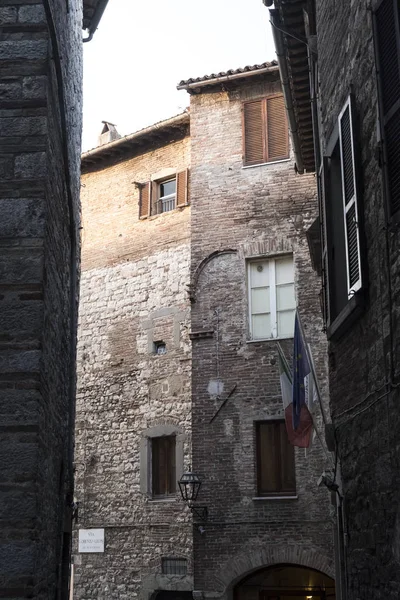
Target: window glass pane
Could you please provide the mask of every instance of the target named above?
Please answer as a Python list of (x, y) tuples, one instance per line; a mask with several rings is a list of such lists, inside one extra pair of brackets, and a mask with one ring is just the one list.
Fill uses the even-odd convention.
[(252, 335), (253, 339), (263, 339), (271, 337), (271, 319), (269, 314), (262, 314), (260, 315), (256, 315), (252, 316)]
[(295, 310), (289, 310), (287, 311), (282, 311), (277, 313), (278, 321), (278, 336), (284, 336), (293, 337), (294, 335)]
[(269, 261), (264, 261), (262, 262), (258, 262), (250, 263), (250, 280), (252, 288), (257, 287), (269, 286)]
[(284, 285), (277, 286), (276, 291), (276, 300), (277, 310), (295, 309), (294, 284), (286, 284)]
[(251, 290), (251, 310), (252, 314), (263, 313), (270, 313), (270, 288), (256, 288)]
[(176, 179), (166, 181), (160, 184), (160, 197), (163, 197), (168, 195), (173, 194), (176, 192)]
[(290, 255), (289, 257), (284, 257), (280, 259), (276, 259), (275, 263), (276, 271), (276, 283), (277, 285), (286, 283), (290, 283), (294, 281), (293, 266), (293, 259)]

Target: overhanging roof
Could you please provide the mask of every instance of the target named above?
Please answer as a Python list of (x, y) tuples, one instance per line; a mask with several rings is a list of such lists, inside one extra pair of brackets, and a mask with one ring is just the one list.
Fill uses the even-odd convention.
[[(300, 158), (303, 168), (308, 171), (315, 171), (315, 163), (310, 86), (310, 79), (308, 55), (309, 49), (305, 21), (306, 12), (310, 19), (313, 15), (311, 0), (275, 0), (275, 9), (270, 11), (274, 38), (285, 96), (286, 104), (293, 111), (295, 135), (292, 134), (295, 152)], [(314, 24), (310, 23), (312, 33), (313, 25)]]
[(83, 29), (88, 30), (89, 33), (89, 37), (92, 37), (94, 33), (98, 26), (108, 2), (108, 0), (83, 0)]
[(276, 61), (272, 61), (254, 65), (248, 65), (242, 68), (232, 69), (195, 78), (190, 78), (186, 80), (182, 80), (177, 87), (178, 90), (184, 89), (188, 91), (188, 92), (201, 89), (206, 86), (211, 86), (232, 81), (243, 79), (252, 76), (260, 75), (278, 70), (278, 66)]
[(95, 165), (106, 161), (135, 155), (151, 146), (168, 143), (176, 139), (180, 139), (189, 133), (189, 129), (190, 119), (189, 112), (186, 111), (173, 117), (156, 123), (150, 126), (111, 142), (97, 147), (82, 154), (81, 160), (82, 170), (87, 169)]

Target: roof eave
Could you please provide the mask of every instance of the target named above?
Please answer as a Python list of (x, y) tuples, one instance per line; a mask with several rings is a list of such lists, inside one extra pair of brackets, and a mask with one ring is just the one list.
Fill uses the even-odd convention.
[(250, 71), (228, 75), (221, 76), (210, 79), (200, 80), (202, 81), (196, 81), (189, 83), (179, 84), (177, 87), (178, 90), (194, 90), (202, 88), (208, 86), (212, 86), (227, 82), (256, 76), (276, 71), (279, 69), (278, 65), (270, 65), (272, 66), (265, 67), (261, 69), (257, 69)]

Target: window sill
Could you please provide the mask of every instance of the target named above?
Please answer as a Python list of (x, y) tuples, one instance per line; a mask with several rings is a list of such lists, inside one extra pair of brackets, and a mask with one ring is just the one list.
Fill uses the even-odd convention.
[(158, 498), (153, 498), (151, 497), (147, 500), (153, 504), (161, 503), (160, 504), (176, 502), (177, 499), (176, 496), (168, 496), (170, 497)]
[(293, 335), (289, 335), (291, 336), (284, 336), (273, 338), (254, 339), (250, 339), (246, 340), (246, 343), (272, 342), (281, 341), (279, 340), (293, 339)]
[(347, 332), (363, 312), (365, 304), (365, 298), (362, 289), (353, 296), (335, 319), (329, 326), (327, 329), (327, 337), (329, 341), (337, 341)]
[(290, 500), (296, 500), (298, 499), (298, 495), (277, 495), (275, 496), (271, 496), (253, 497), (252, 500), (257, 502), (262, 501), (280, 501), (285, 500), (283, 501)]
[(251, 165), (244, 165), (243, 164), (242, 169), (249, 169), (266, 166), (270, 165), (274, 165), (282, 163), (286, 163), (291, 161), (291, 158), (289, 157), (290, 158), (273, 161), (262, 163)]

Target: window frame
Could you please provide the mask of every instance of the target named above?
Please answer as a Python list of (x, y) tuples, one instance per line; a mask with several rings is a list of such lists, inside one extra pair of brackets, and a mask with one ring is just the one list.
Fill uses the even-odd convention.
[[(242, 102), (242, 158), (243, 168), (263, 166), (276, 163), (285, 162), (290, 160), (290, 142), (289, 129), (286, 112), (286, 107), (285, 110), (286, 119), (285, 123), (286, 127), (287, 151), (287, 156), (273, 159), (271, 160), (268, 159), (268, 116), (267, 103), (269, 99), (280, 97), (284, 98), (283, 93), (279, 93), (271, 94)], [(260, 162), (246, 161), (246, 133), (245, 110), (245, 105), (261, 101), (261, 111), (263, 140), (263, 160)]]
[[(172, 178), (171, 176), (161, 180), (155, 182), (157, 187), (156, 190), (156, 195), (157, 211), (153, 214), (162, 214), (173, 211), (176, 207), (177, 187), (177, 173)], [(175, 182), (175, 191), (173, 194), (169, 194), (161, 197), (161, 186), (164, 184), (173, 181)], [(167, 210), (163, 210), (163, 200), (173, 200), (173, 207)]]
[[(293, 334), (289, 335), (278, 335), (278, 322), (277, 318), (278, 312), (284, 312), (277, 310), (276, 295), (276, 291), (277, 287), (276, 282), (276, 261), (285, 258), (292, 258), (293, 274), (293, 282), (295, 301), (295, 306), (293, 310), (295, 312), (297, 304), (296, 299), (296, 290), (294, 278), (294, 255), (290, 253), (285, 253), (279, 255), (258, 257), (248, 258), (246, 261), (247, 279), (248, 315), (248, 329), (249, 341), (253, 342), (272, 341), (282, 339), (289, 339), (293, 338)], [(276, 334), (266, 338), (258, 338), (254, 337), (252, 318), (252, 303), (251, 294), (252, 290), (251, 281), (251, 272), (250, 265), (260, 263), (267, 261), (269, 264), (273, 263), (272, 271), (273, 273), (273, 284), (270, 276), (270, 304), (271, 324), (274, 322), (274, 326), (271, 326), (271, 332)], [(275, 320), (273, 321), (273, 315), (275, 316)], [(269, 271), (271, 276), (271, 267)]]
[[(284, 489), (283, 478), (281, 444), (281, 432), (283, 428), (286, 433), (285, 419), (281, 418), (276, 418), (258, 421), (255, 421), (255, 439), (256, 475), (256, 486), (257, 498), (297, 497), (296, 472), (296, 465), (294, 448), (287, 438), (287, 443), (291, 450), (291, 456), (294, 480), (294, 485), (293, 489), (287, 490)], [(276, 472), (279, 473), (280, 485), (280, 489), (273, 491), (262, 491), (261, 486), (262, 460), (261, 462), (261, 446), (260, 442), (261, 436), (261, 427), (267, 425), (275, 428), (279, 424), (279, 452), (277, 453), (279, 456), (279, 461), (275, 464)]]

